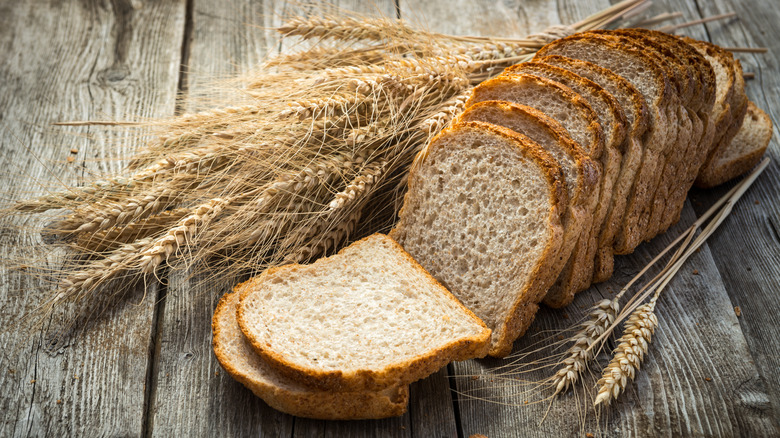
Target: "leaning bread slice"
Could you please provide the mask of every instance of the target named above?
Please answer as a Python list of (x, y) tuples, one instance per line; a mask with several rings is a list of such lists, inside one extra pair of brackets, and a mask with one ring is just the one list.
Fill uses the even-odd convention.
[(256, 352), (283, 375), (310, 386), (335, 391), (381, 390), (393, 386), (402, 386), (430, 375), (451, 361), (485, 356), (489, 345), (490, 330), (388, 236), (375, 234), (352, 244), (337, 254), (308, 265), (287, 265), (271, 269), (243, 289), (238, 312), (239, 325)]
[(556, 257), (562, 242), (561, 216), (566, 209), (566, 196), (562, 171), (551, 155), (526, 137), (505, 128), (481, 122), (457, 123), (434, 138), (421, 153), (409, 176), (408, 188), (396, 227), (391, 233), (413, 257), (493, 330), (489, 355), (504, 357), (511, 351), (513, 341), (525, 332), (535, 316), (537, 305), (561, 268)]
[(771, 120), (766, 113), (757, 107), (753, 102), (749, 102), (744, 120), (739, 131), (726, 148), (721, 152), (718, 160), (715, 164), (708, 182), (713, 185), (718, 185), (743, 174), (755, 166), (760, 160), (767, 148), (773, 133)]
[(684, 38), (684, 40), (702, 54), (712, 65), (716, 73), (717, 99), (712, 112), (717, 124), (715, 136), (698, 173), (695, 183), (698, 187), (711, 187), (716, 185), (717, 176), (715, 171), (722, 152), (728, 148), (732, 140), (740, 129), (747, 110), (747, 99), (744, 88), (744, 82), (741, 65), (729, 52), (711, 43)]
[(571, 255), (579, 237), (592, 221), (593, 213), (591, 204), (592, 194), (600, 182), (600, 166), (588, 157), (579, 145), (572, 140), (563, 126), (537, 109), (524, 105), (498, 101), (483, 101), (475, 104), (465, 110), (458, 118), (459, 122), (477, 121), (505, 127), (526, 136), (552, 155), (563, 171), (568, 199), (568, 206), (562, 218), (562, 225), (564, 229), (563, 243), (557, 257), (560, 263), (565, 264)]
[(244, 385), (273, 408), (292, 415), (310, 418), (334, 420), (375, 419), (402, 415), (406, 410), (409, 397), (409, 389), (407, 385), (391, 387), (380, 391), (337, 392), (314, 389), (301, 384), (282, 375), (256, 354), (240, 330), (236, 316), (239, 296), (243, 289), (252, 285), (251, 280), (236, 287), (233, 292), (225, 294), (219, 303), (213, 317), (213, 345), (216, 357), (224, 369), (235, 379)]

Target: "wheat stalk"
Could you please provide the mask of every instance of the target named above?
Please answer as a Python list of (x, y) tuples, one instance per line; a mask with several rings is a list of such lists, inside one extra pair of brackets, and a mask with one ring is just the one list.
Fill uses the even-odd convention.
[(576, 384), (581, 374), (585, 370), (588, 363), (594, 359), (593, 346), (598, 338), (610, 327), (615, 320), (620, 307), (617, 298), (610, 300), (602, 300), (593, 307), (586, 321), (582, 324), (580, 329), (572, 338), (573, 345), (565, 353), (566, 358), (562, 362), (562, 367), (554, 374), (552, 383), (555, 388), (554, 396), (566, 391), (572, 385)]
[(633, 380), (640, 367), (645, 354), (648, 350), (654, 331), (658, 324), (658, 320), (654, 312), (657, 296), (650, 302), (640, 306), (632, 312), (625, 324), (624, 333), (618, 341), (619, 343), (614, 352), (613, 358), (609, 364), (604, 370), (601, 378), (598, 382), (599, 387), (594, 406), (603, 403), (609, 404), (611, 400), (616, 399), (625, 389), (629, 380)]

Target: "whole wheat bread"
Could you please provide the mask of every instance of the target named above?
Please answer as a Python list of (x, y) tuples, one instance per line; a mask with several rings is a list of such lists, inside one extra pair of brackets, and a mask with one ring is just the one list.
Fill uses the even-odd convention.
[(665, 155), (672, 144), (667, 126), (673, 121), (668, 118), (674, 113), (670, 111), (674, 98), (674, 92), (667, 74), (659, 65), (659, 61), (632, 44), (626, 44), (625, 40), (611, 35), (585, 34), (576, 34), (552, 42), (541, 48), (537, 53), (535, 59), (540, 59), (553, 54), (590, 62), (610, 70), (627, 80), (640, 92), (645, 99), (650, 116), (648, 129), (643, 140), (644, 147), (642, 161), (630, 194), (622, 228), (616, 239), (614, 248), (616, 254), (630, 253), (642, 240), (644, 229), (641, 224), (649, 219), (653, 196), (659, 181), (658, 171), (664, 164)]
[[(585, 253), (579, 258), (580, 262), (569, 267), (571, 273), (564, 272), (564, 276), (572, 276), (571, 289), (560, 292), (569, 295), (588, 288), (593, 277), (594, 261), (598, 246), (599, 238), (608, 212), (613, 201), (614, 187), (620, 173), (620, 166), (627, 143), (625, 143), (627, 124), (625, 114), (616, 99), (598, 84), (571, 71), (539, 62), (528, 62), (515, 65), (506, 69), (502, 75), (525, 73), (543, 77), (556, 81), (570, 88), (586, 100), (596, 113), (605, 136), (605, 148), (601, 158), (603, 176), (599, 190), (599, 196), (590, 229), (586, 231), (588, 240), (583, 249)], [(549, 294), (554, 295), (558, 293), (552, 289)]]
[(562, 171), (551, 155), (534, 142), (508, 129), (481, 122), (455, 123), (434, 138), (423, 151), (410, 173), (408, 189), (396, 228), (391, 233), (417, 261), (446, 286), (494, 331), (489, 355), (503, 357), (511, 351), (513, 341), (524, 333), (533, 320), (539, 302), (560, 269), (555, 257), (562, 243), (563, 231), (560, 218), (567, 207)]
[(712, 186), (720, 184), (746, 173), (758, 163), (766, 150), (773, 134), (773, 126), (771, 120), (767, 114), (756, 106), (753, 102), (749, 102), (744, 120), (739, 131), (721, 152), (718, 160), (711, 171), (708, 181)]
[(238, 312), (239, 325), (255, 351), (281, 374), (309, 386), (332, 391), (374, 391), (401, 386), (428, 376), (451, 361), (485, 356), (489, 346), (490, 330), (388, 236), (375, 234), (352, 244), (335, 255), (320, 259), (310, 265), (287, 265), (271, 269), (242, 290)]
[[(631, 83), (610, 70), (589, 62), (556, 55), (540, 58), (540, 62), (569, 70), (598, 84), (612, 95), (619, 103), (624, 112), (628, 126), (619, 175), (613, 187), (612, 201), (600, 235), (594, 263), (593, 282), (605, 281), (612, 276), (614, 262), (614, 252), (613, 248), (616, 236), (621, 230), (627, 201), (630, 195), (632, 186), (642, 160), (643, 147), (642, 140), (649, 124), (649, 115), (645, 99)], [(545, 297), (545, 303), (558, 308), (567, 302), (555, 302)]]
[(390, 387), (380, 391), (340, 392), (324, 391), (305, 386), (282, 375), (256, 354), (240, 330), (236, 316), (240, 293), (245, 288), (251, 288), (255, 280), (251, 280), (235, 287), (233, 292), (225, 294), (220, 301), (214, 313), (212, 323), (214, 352), (222, 367), (234, 378), (275, 409), (292, 415), (310, 418), (334, 420), (375, 419), (402, 415), (406, 410), (409, 397), (409, 386)]
[[(570, 88), (556, 81), (530, 74), (518, 73), (498, 77), (482, 83), (475, 88), (472, 96), (467, 103), (467, 107), (477, 102), (488, 100), (502, 100), (522, 104), (536, 108), (561, 124), (593, 161), (601, 163), (604, 152), (603, 132), (597, 114), (586, 100)], [(604, 179), (610, 179), (613, 175), (604, 175), (606, 169), (602, 166), (602, 181), (593, 191), (589, 210), (594, 212), (590, 222), (578, 239), (573, 251), (573, 255), (564, 266), (547, 295), (573, 297), (586, 274), (582, 268), (586, 263), (593, 225), (601, 200), (601, 191)], [(616, 170), (611, 166), (611, 172)]]

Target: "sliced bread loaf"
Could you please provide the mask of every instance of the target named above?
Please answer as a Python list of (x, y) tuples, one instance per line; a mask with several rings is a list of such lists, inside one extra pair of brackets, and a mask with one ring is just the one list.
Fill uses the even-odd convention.
[(772, 123), (767, 114), (756, 106), (753, 102), (748, 102), (747, 111), (740, 129), (728, 145), (721, 152), (718, 160), (711, 172), (708, 182), (714, 186), (725, 182), (747, 172), (758, 163), (766, 150), (773, 134)]
[(223, 296), (215, 311), (212, 324), (213, 336), (213, 345), (216, 356), (223, 368), (235, 379), (244, 385), (273, 408), (292, 415), (311, 418), (333, 420), (376, 419), (402, 415), (406, 410), (409, 397), (409, 386), (390, 387), (380, 391), (338, 392), (317, 390), (294, 381), (282, 375), (257, 355), (240, 330), (236, 316), (240, 293), (244, 288), (252, 286), (254, 279), (235, 287), (234, 291)]
[(352, 244), (334, 256), (321, 259), (310, 265), (287, 265), (271, 269), (242, 289), (238, 313), (239, 325), (255, 351), (281, 374), (309, 386), (332, 391), (373, 391), (402, 386), (425, 377), (452, 361), (484, 356), (489, 348), (490, 330), (388, 236), (375, 234)]
[(590, 230), (586, 230), (588, 237), (587, 245), (583, 248), (585, 252), (580, 265), (571, 266), (576, 276), (573, 292), (584, 290), (590, 286), (593, 275), (595, 255), (597, 251), (599, 238), (609, 210), (613, 201), (614, 187), (619, 175), (621, 161), (627, 145), (625, 141), (627, 126), (625, 114), (616, 99), (598, 84), (569, 70), (539, 62), (528, 62), (515, 65), (506, 69), (503, 74), (507, 75), (525, 73), (543, 77), (556, 81), (572, 89), (587, 101), (596, 113), (605, 136), (605, 148), (601, 158), (603, 176), (599, 190), (599, 197)]
[(609, 31), (591, 31), (590, 33), (610, 36), (625, 45), (631, 45), (641, 50), (666, 72), (673, 87), (673, 102), (668, 108), (667, 119), (670, 127), (669, 136), (670, 141), (663, 155), (663, 167), (659, 167), (659, 178), (653, 196), (652, 202), (639, 222), (638, 227), (642, 233), (641, 240), (648, 240), (655, 236), (662, 220), (663, 214), (670, 200), (670, 192), (675, 185), (686, 154), (691, 147), (692, 136), (701, 130), (701, 122), (696, 115), (687, 109), (694, 94), (695, 82), (695, 75), (689, 68), (686, 62), (666, 44), (659, 43), (640, 30), (632, 29), (621, 29)]
[(481, 122), (468, 122), (455, 124), (434, 138), (423, 151), (410, 173), (408, 189), (396, 228), (391, 233), (417, 261), (442, 283), (493, 330), (489, 355), (503, 357), (511, 351), (513, 341), (523, 334), (533, 320), (539, 302), (561, 268), (555, 256), (562, 244), (563, 231), (560, 218), (567, 207), (562, 171), (551, 155), (529, 139), (505, 128)]

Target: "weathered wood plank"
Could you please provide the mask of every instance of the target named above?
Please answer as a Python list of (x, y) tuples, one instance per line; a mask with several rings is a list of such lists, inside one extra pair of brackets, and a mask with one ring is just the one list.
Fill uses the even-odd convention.
[[(50, 124), (55, 121), (158, 116), (173, 113), (184, 12), (183, 2), (150, 3), (141, 8), (129, 1), (59, 2), (5, 2), (0, 8), (0, 46), (4, 55), (0, 71), (0, 139), (2, 159), (0, 163), (0, 184), (4, 189), (3, 202), (25, 198), (79, 183), (89, 173), (118, 172), (123, 163), (117, 158), (127, 154), (134, 135), (95, 127), (75, 129), (52, 128)], [(139, 306), (140, 294), (131, 298), (131, 303), (97, 315), (84, 333), (54, 333), (59, 325), (46, 324), (41, 331), (22, 330), (21, 320), (51, 295), (52, 285), (24, 275), (2, 262), (0, 269), (0, 343), (3, 347), (0, 383), (4, 389), (0, 402), (0, 436), (44, 436), (142, 434), (146, 378), (157, 288), (153, 284)], [(43, 245), (33, 227), (46, 222), (43, 214), (6, 221), (0, 239), (2, 259), (24, 256), (26, 248)], [(73, 311), (59, 316), (66, 321), (74, 319)], [(50, 254), (52, 266), (57, 267), (57, 254)]]
[[(780, 118), (780, 44), (773, 30), (780, 19), (780, 14), (775, 5), (765, 2), (740, 2), (719, 0), (696, 2), (703, 15), (714, 15), (733, 11), (738, 13), (739, 20), (706, 24), (706, 34), (716, 44), (734, 47), (767, 47), (769, 52), (761, 54), (739, 53), (735, 55), (742, 63), (745, 71), (755, 73), (756, 77), (745, 84), (748, 97), (769, 114), (775, 125), (773, 138), (766, 155), (773, 161), (720, 231), (711, 238), (710, 245), (733, 306), (739, 306), (742, 314), (739, 321), (748, 343), (753, 359), (765, 382), (771, 404), (776, 418), (780, 415), (780, 358), (777, 353), (780, 348), (780, 332), (777, 311), (780, 306), (780, 244), (780, 176), (780, 132), (777, 125)], [(695, 208), (699, 213), (714, 199), (726, 192), (732, 183), (709, 191), (697, 190), (692, 193)], [(766, 409), (767, 400), (753, 400), (762, 409)], [(697, 31), (703, 32), (705, 26), (698, 26)]]

